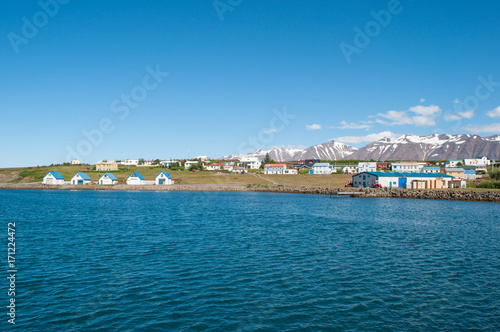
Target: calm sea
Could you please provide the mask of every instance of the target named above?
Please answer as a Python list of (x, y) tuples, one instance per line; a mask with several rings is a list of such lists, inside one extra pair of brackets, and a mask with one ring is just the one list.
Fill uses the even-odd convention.
[(16, 311), (15, 327), (21, 331), (325, 331), (360, 330), (366, 331), (441, 330), (500, 330), (500, 203), (490, 203), (423, 200), (334, 198), (326, 196), (264, 193), (192, 192), (0, 191), (0, 209), (3, 266), (1, 330), (9, 326), (8, 319), (7, 224), (15, 221), (16, 267), (15, 295)]

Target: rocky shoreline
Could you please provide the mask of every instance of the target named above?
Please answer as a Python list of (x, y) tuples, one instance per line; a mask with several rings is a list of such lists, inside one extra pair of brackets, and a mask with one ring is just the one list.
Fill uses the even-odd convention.
[(442, 200), (480, 201), (491, 202), (500, 202), (500, 191), (481, 191), (457, 189), (383, 189), (361, 188), (335, 188), (315, 187), (293, 186), (271, 185), (267, 186), (258, 185), (246, 186), (242, 184), (177, 184), (169, 186), (144, 185), (138, 186), (130, 186), (122, 184), (111, 186), (105, 186), (91, 185), (87, 186), (75, 185), (45, 185), (40, 183), (20, 184), (11, 184), (5, 183), (0, 185), (0, 190), (17, 189), (40, 190), (88, 190), (111, 191), (218, 191), (261, 192), (286, 193), (330, 195), (335, 196), (350, 196), (360, 198), (372, 197), (387, 198), (435, 199)]

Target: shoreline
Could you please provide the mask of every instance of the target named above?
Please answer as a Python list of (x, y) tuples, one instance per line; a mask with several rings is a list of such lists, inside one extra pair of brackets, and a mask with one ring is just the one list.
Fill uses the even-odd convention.
[(481, 191), (457, 189), (383, 189), (343, 187), (337, 188), (294, 186), (271, 185), (267, 186), (258, 185), (249, 187), (243, 184), (177, 184), (165, 186), (151, 185), (138, 185), (134, 186), (122, 184), (106, 186), (100, 185), (46, 185), (39, 183), (30, 183), (18, 184), (0, 183), (0, 190), (87, 190), (110, 191), (217, 191), (240, 192), (263, 192), (284, 193), (309, 194), (339, 196), (348, 196), (360, 198), (399, 198), (424, 199), (471, 201), (500, 202), (500, 191)]

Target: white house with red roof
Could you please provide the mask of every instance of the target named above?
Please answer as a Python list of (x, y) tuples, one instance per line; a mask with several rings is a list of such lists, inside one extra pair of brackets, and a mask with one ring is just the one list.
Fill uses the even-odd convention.
[(286, 164), (282, 163), (277, 163), (279, 164), (266, 164), (264, 167), (264, 174), (297, 174), (297, 170), (293, 169), (288, 169), (286, 168)]

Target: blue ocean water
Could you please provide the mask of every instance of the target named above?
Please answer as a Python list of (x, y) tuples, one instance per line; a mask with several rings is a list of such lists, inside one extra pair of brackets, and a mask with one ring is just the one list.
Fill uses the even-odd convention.
[[(459, 330), (470, 329), (500, 331), (500, 205), (496, 203), (366, 198), (330, 198), (326, 196), (262, 193), (208, 192), (9, 191), (0, 189), (0, 218), (5, 234), (1, 235), (3, 248), (7, 254), (7, 222), (16, 222), (16, 328), (23, 331), (340, 331), (345, 330), (386, 331)], [(2, 278), (3, 327), (8, 327), (8, 280)], [(8, 277), (6, 255), (2, 255), (5, 263), (4, 275)]]

